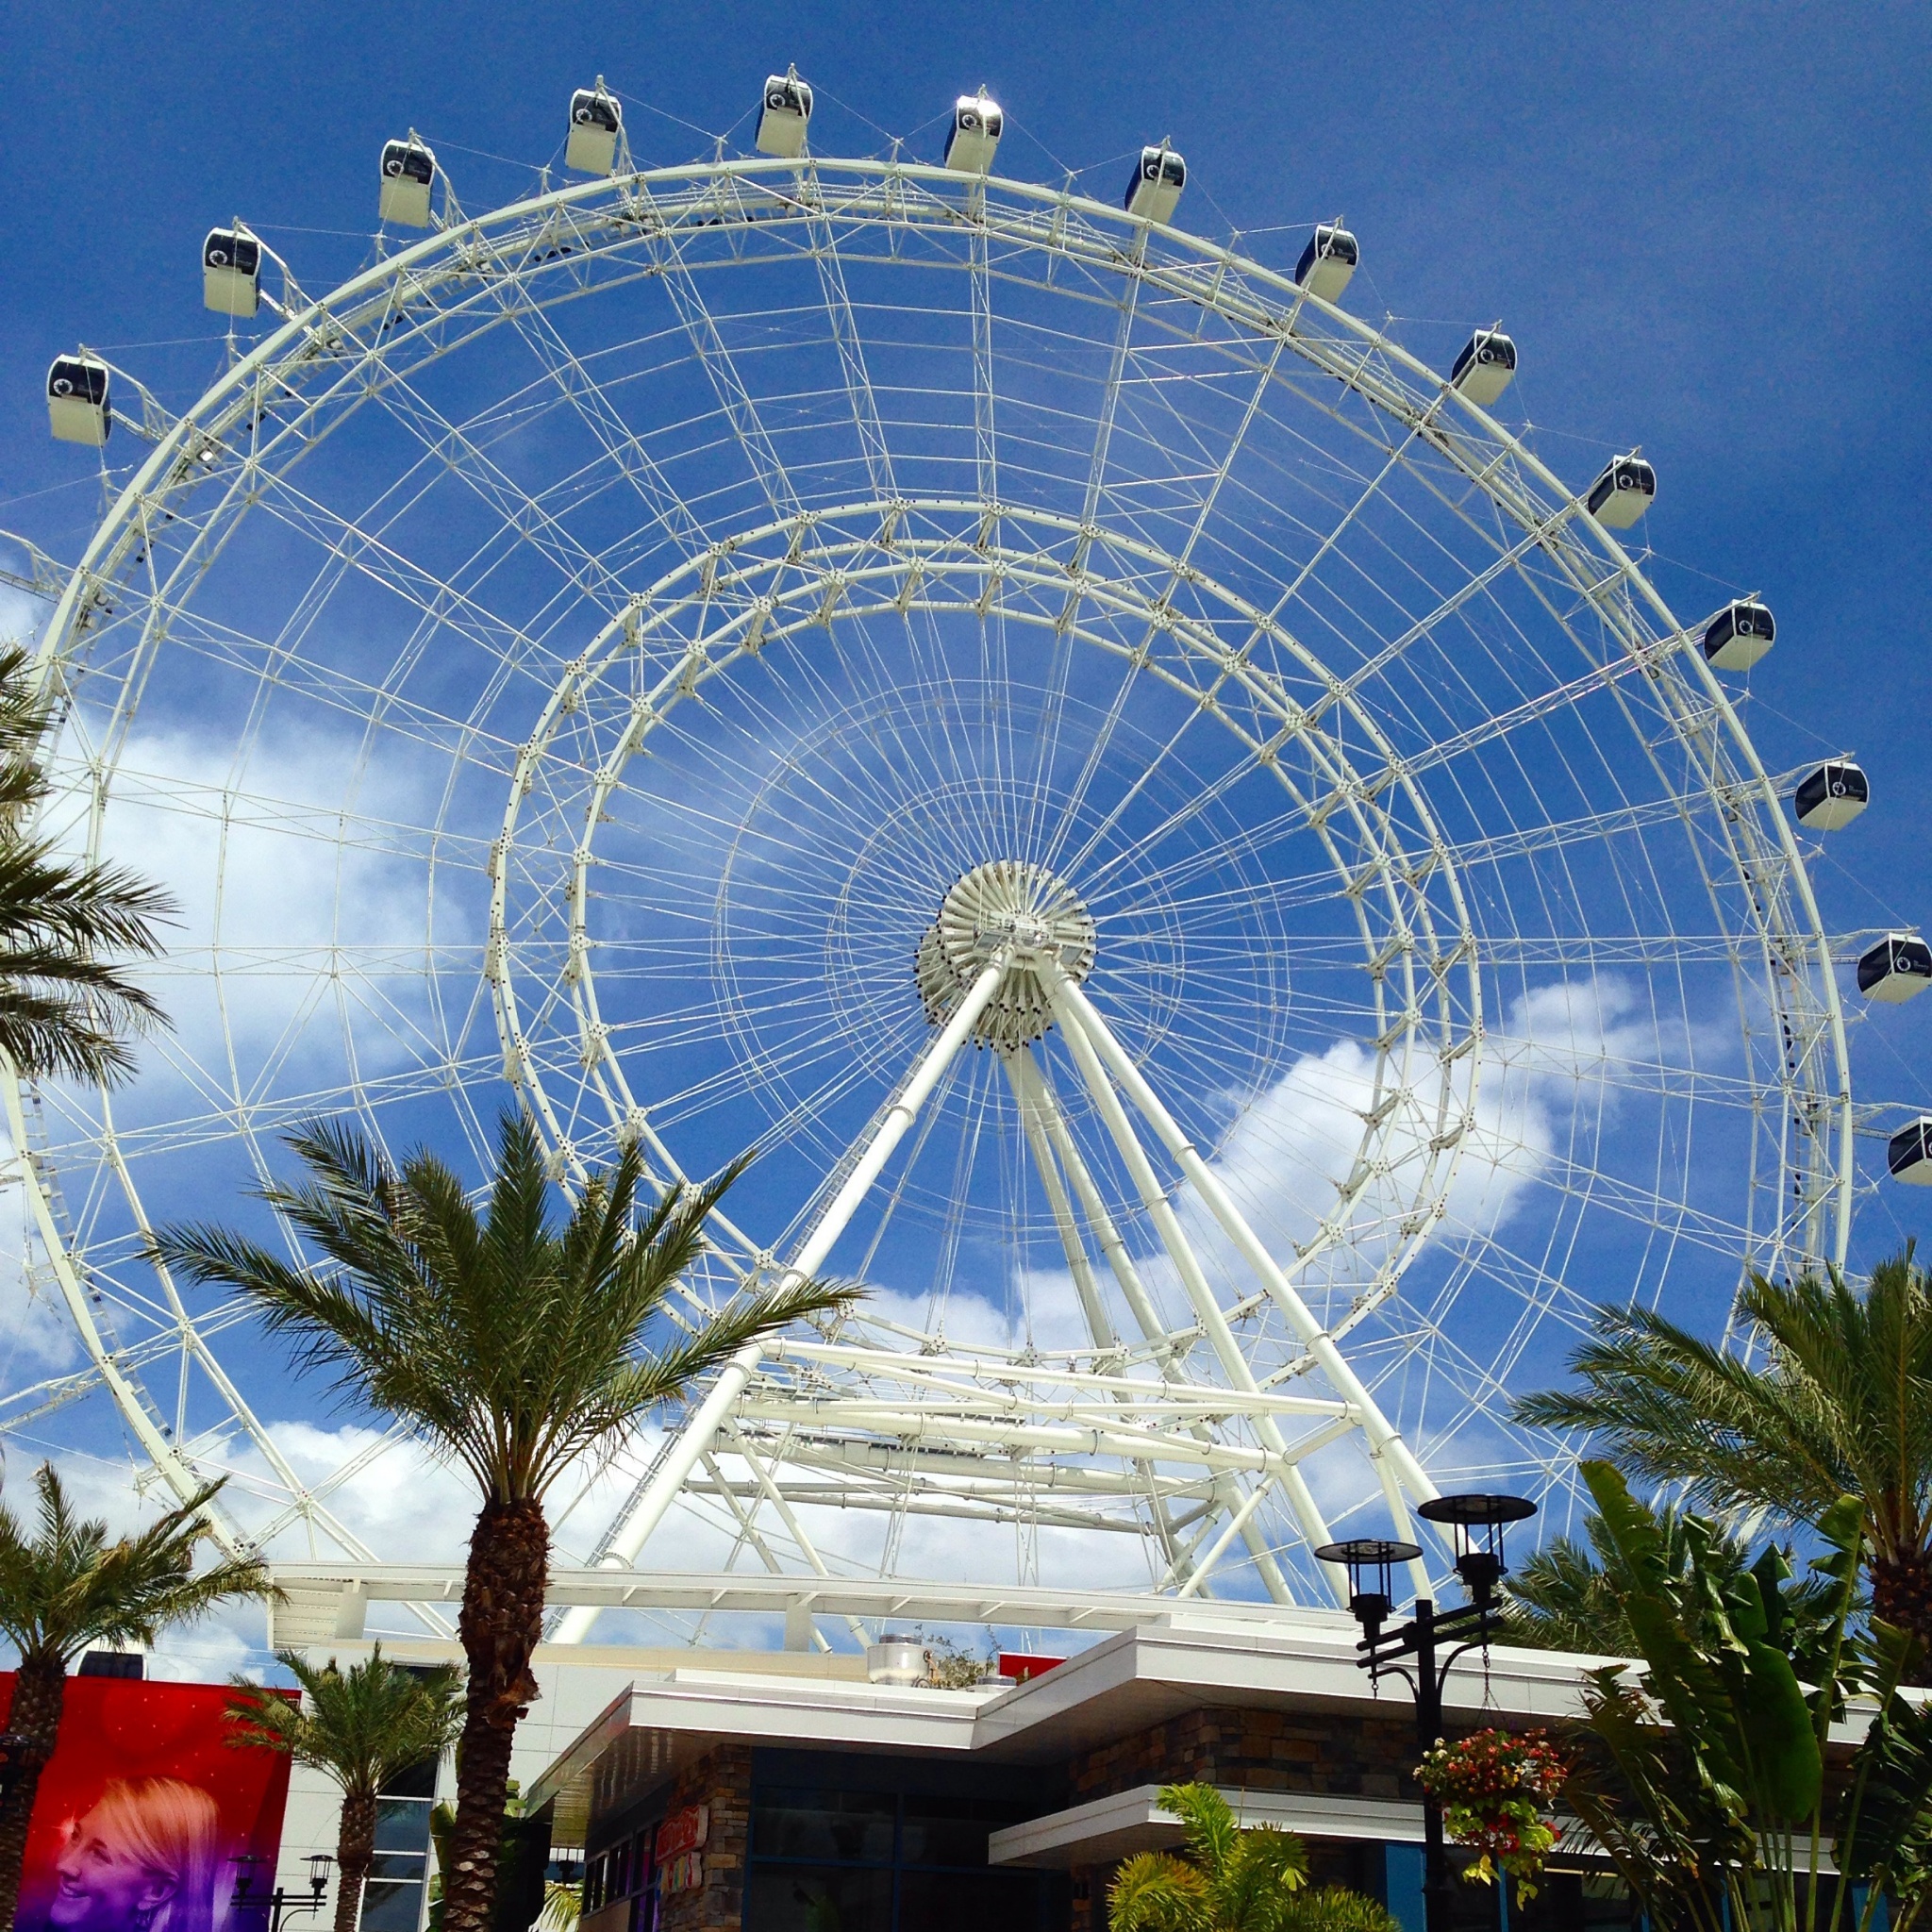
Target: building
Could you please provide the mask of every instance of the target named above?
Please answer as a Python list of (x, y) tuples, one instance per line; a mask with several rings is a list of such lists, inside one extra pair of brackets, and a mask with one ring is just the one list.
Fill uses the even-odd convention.
[[(1318, 1881), (1348, 1883), (1382, 1898), (1412, 1932), (1422, 1927), (1422, 1807), (1407, 1774), (1417, 1757), (1413, 1712), (1400, 1688), (1375, 1698), (1355, 1662), (1356, 1625), (1338, 1612), (1169, 1603), (1025, 1680), (955, 1690), (868, 1681), (862, 1656), (783, 1654), (679, 1654), (664, 1668), (640, 1673), (541, 1772), (528, 1795), (553, 1809), (553, 1841), (581, 1846), (588, 1861), (585, 1932), (1079, 1932), (1104, 1925), (1106, 1883), (1116, 1861), (1139, 1848), (1176, 1842), (1179, 1830), (1156, 1801), (1162, 1784), (1197, 1778), (1219, 1786), (1247, 1822), (1286, 1824), (1308, 1840)], [(1448, 1720), (1458, 1728), (1542, 1724), (1577, 1711), (1583, 1658), (1500, 1648), (1464, 1660), (1450, 1676)], [(1587, 1886), (1579, 1868), (1546, 1886), (1535, 1918), (1551, 1928), (1628, 1921), (1606, 1886)], [(1472, 1927), (1496, 1925), (1495, 1893), (1465, 1885), (1460, 1902)]]

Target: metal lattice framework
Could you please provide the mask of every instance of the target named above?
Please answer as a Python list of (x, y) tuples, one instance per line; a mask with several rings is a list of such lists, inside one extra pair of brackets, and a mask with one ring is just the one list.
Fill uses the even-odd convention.
[(1586, 1303), (1609, 1288), (1722, 1307), (1740, 1271), (1844, 1257), (1856, 1177), (1845, 1023), (1800, 845), (1724, 686), (1630, 555), (1520, 438), (1385, 334), (1241, 254), (1073, 194), (893, 160), (809, 159), (628, 173), (463, 217), (313, 300), (290, 284), (277, 317), (178, 419), (142, 393), (147, 452), (64, 584), (42, 642), (80, 838), (160, 869), (188, 908), (167, 985), (182, 1026), (128, 1095), (7, 1090), (45, 1277), (79, 1325), (90, 1364), (9, 1398), (15, 1427), (105, 1384), (152, 1466), (176, 1491), (229, 1472), (227, 1535), (293, 1554), (374, 1557), (334, 1499), (395, 1445), (374, 1437), (321, 1473), (289, 1452), (283, 1373), (245, 1322), (189, 1301), (137, 1257), (140, 1232), (270, 1168), (275, 1134), (314, 1112), (350, 1110), (389, 1141), (487, 1142), (511, 1093), (539, 1120), (563, 1187), (633, 1140), (666, 1183), (763, 1146), (686, 1299), (691, 1317), (746, 1279), (831, 1268), (875, 1290), (848, 1322), (743, 1356), (678, 1429), (642, 1436), (569, 1523), (591, 1560), (627, 1564), (672, 1521), (704, 1530), (713, 1564), (859, 1575), (1005, 1561), (1024, 1586), (1071, 1563), (1162, 1591), (1307, 1596), (1329, 1587), (1306, 1552), (1361, 1506), (1394, 1515), (1461, 1471), (1559, 1487), (1563, 1469), (1507, 1423), (1511, 1387), (1549, 1375)]

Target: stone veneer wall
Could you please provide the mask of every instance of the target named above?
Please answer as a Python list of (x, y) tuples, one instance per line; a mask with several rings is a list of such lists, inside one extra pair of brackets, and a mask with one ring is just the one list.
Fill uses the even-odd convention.
[(749, 1745), (722, 1745), (691, 1765), (673, 1781), (663, 1805), (666, 1816), (688, 1806), (706, 1803), (710, 1808), (702, 1886), (663, 1900), (661, 1932), (741, 1932), (748, 1848), (753, 1757)]
[[(1145, 1785), (1201, 1781), (1237, 1794), (1240, 1790), (1293, 1791), (1393, 1799), (1418, 1795), (1407, 1775), (1416, 1759), (1414, 1719), (1407, 1709), (1393, 1709), (1388, 1717), (1210, 1707), (1189, 1711), (1153, 1727), (1074, 1757), (1068, 1767), (1068, 1805), (1077, 1805)], [(1312, 1877), (1316, 1884), (1341, 1883), (1374, 1890), (1375, 1882), (1356, 1847), (1310, 1844)], [(1073, 1932), (1098, 1932), (1106, 1924), (1105, 1896), (1113, 1867), (1075, 1868), (1074, 1878)]]

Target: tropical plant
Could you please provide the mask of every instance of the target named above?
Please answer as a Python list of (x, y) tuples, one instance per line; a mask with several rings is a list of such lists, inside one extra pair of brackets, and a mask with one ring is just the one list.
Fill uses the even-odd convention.
[(1591, 1431), (1619, 1464), (1647, 1480), (1683, 1487), (1689, 1498), (1723, 1512), (1767, 1509), (1798, 1525), (1814, 1522), (1844, 1493), (1862, 1497), (1874, 1614), (1913, 1633), (1932, 1656), (1932, 1291), (1909, 1247), (1875, 1267), (1862, 1293), (1837, 1274), (1779, 1285), (1754, 1276), (1738, 1306), (1766, 1349), (1764, 1368), (1691, 1334), (1656, 1313), (1632, 1307), (1599, 1309), (1596, 1337), (1571, 1358), (1581, 1387), (1527, 1396), (1515, 1407), (1519, 1421)]
[(53, 841), (31, 831), (32, 820), (51, 790), (38, 757), (52, 718), (52, 704), (34, 690), (29, 658), (18, 645), (0, 646), (0, 1049), (18, 1074), (31, 1078), (55, 1074), (107, 1083), (126, 1077), (135, 1066), (126, 1037), (165, 1022), (153, 997), (130, 979), (109, 955), (155, 956), (161, 948), (154, 927), (175, 909), (167, 895), (122, 868), (62, 856)]
[(224, 1557), (197, 1573), (193, 1565), (201, 1544), (214, 1535), (206, 1509), (219, 1484), (200, 1491), (137, 1533), (111, 1540), (105, 1522), (77, 1518), (52, 1463), (43, 1463), (34, 1475), (39, 1519), (31, 1529), (0, 1502), (0, 1634), (14, 1646), (19, 1660), (6, 1728), (22, 1741), (9, 1750), (9, 1776), (0, 1805), (0, 1932), (11, 1932), (27, 1835), (42, 1772), (53, 1753), (64, 1707), (68, 1665), (90, 1648), (154, 1642), (163, 1628), (198, 1620), (221, 1605), (239, 1598), (268, 1598), (276, 1593), (264, 1567), (252, 1557)]
[[(1627, 1613), (1633, 1582), (1600, 1518), (1592, 1512), (1585, 1521), (1585, 1541), (1563, 1537), (1545, 1544), (1505, 1581), (1501, 1592), (1508, 1642), (1519, 1646), (1629, 1658), (1638, 1654)], [(1754, 1560), (1744, 1541), (1715, 1521), (1666, 1503), (1655, 1509), (1663, 1564), (1674, 1577), (1683, 1578), (1693, 1538), (1707, 1574), (1728, 1586), (1745, 1575)], [(1831, 1589), (1822, 1578), (1795, 1580), (1786, 1591), (1787, 1613), (1801, 1633), (1821, 1629), (1832, 1616)]]
[(1147, 1850), (1124, 1861), (1108, 1890), (1108, 1932), (1401, 1932), (1397, 1922), (1373, 1899), (1339, 1887), (1309, 1889), (1307, 1850), (1297, 1834), (1268, 1825), (1242, 1827), (1223, 1795), (1211, 1784), (1191, 1783), (1167, 1786), (1158, 1792), (1158, 1807), (1181, 1820), (1184, 1848), (1178, 1853)]
[(226, 1285), (260, 1314), (268, 1330), (291, 1340), (299, 1367), (325, 1374), (350, 1401), (406, 1421), (433, 1450), (465, 1468), (483, 1497), (470, 1542), (458, 1633), (469, 1665), (446, 1919), (448, 1932), (484, 1932), (490, 1922), (513, 1732), (538, 1690), (529, 1664), (540, 1636), (551, 1546), (544, 1500), (566, 1474), (609, 1455), (641, 1416), (677, 1398), (749, 1343), (801, 1318), (843, 1307), (851, 1291), (803, 1281), (737, 1297), (698, 1328), (652, 1350), (641, 1339), (703, 1246), (706, 1220), (743, 1162), (701, 1188), (671, 1191), (639, 1213), (641, 1158), (635, 1147), (585, 1183), (565, 1225), (553, 1227), (542, 1150), (532, 1124), (513, 1111), (504, 1116), (487, 1202), (479, 1212), (455, 1173), (431, 1152), (415, 1152), (396, 1170), (349, 1125), (324, 1122), (296, 1132), (288, 1142), (308, 1171), (303, 1184), (258, 1191), (323, 1259), (305, 1269), (249, 1238), (216, 1226), (181, 1226), (152, 1237), (154, 1256), (192, 1281)]
[[(1847, 1495), (1822, 1513), (1815, 1529), (1824, 1553), (1811, 1565), (1832, 1599), (1831, 1616), (1802, 1632), (1789, 1615), (1789, 1562), (1769, 1547), (1741, 1577), (1712, 1557), (1705, 1524), (1686, 1519), (1682, 1565), (1668, 1562), (1658, 1515), (1632, 1497), (1623, 1475), (1607, 1462), (1585, 1461), (1581, 1469), (1629, 1592), (1626, 1612), (1642, 1675), (1619, 1663), (1591, 1673), (1576, 1757), (1563, 1794), (1653, 1922), (1707, 1932), (1747, 1924), (1775, 1932), (1839, 1930), (1851, 1889), (1818, 1885), (1828, 1844), (1840, 1870), (1877, 1872), (1883, 1883), (1869, 1894), (1857, 1932), (1869, 1932), (1887, 1883), (1906, 1924), (1924, 1903), (1924, 1858), (1896, 1848), (1924, 1839), (1932, 1777), (1932, 1726), (1919, 1725), (1897, 1692), (1917, 1640), (1877, 1620), (1868, 1637), (1857, 1624), (1863, 1505)], [(1876, 1703), (1843, 1800), (1827, 1813), (1825, 1746), (1830, 1724), (1860, 1694)]]
[(336, 1932), (357, 1932), (365, 1882), (375, 1855), (378, 1794), (391, 1780), (415, 1766), (441, 1758), (453, 1745), (461, 1726), (461, 1673), (453, 1665), (414, 1672), (384, 1658), (378, 1643), (368, 1659), (341, 1671), (334, 1659), (317, 1668), (294, 1651), (277, 1651), (277, 1660), (295, 1679), (304, 1696), (300, 1704), (238, 1677), (228, 1707), (231, 1744), (277, 1752), (326, 1774), (343, 1793), (337, 1848), (338, 1890), (335, 1915)]

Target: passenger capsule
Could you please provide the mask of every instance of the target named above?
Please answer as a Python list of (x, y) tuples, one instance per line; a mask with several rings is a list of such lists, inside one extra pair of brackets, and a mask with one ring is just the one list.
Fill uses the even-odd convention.
[(1498, 331), (1477, 330), (1463, 348), (1452, 367), (1451, 386), (1478, 407), (1487, 408), (1497, 401), (1511, 381), (1518, 366), (1517, 349), (1511, 338)]
[(621, 104), (606, 91), (601, 75), (594, 88), (575, 91), (572, 95), (565, 160), (568, 169), (588, 175), (608, 176), (615, 169), (618, 140), (622, 125)]
[(982, 92), (957, 99), (942, 162), (947, 170), (981, 176), (990, 171), (1003, 130), (1003, 112), (998, 104)]
[(204, 303), (208, 310), (251, 320), (258, 309), (261, 249), (258, 241), (240, 226), (232, 229), (211, 229), (204, 242)]
[(407, 139), (388, 142), (382, 151), (380, 165), (379, 220), (384, 223), (425, 228), (430, 225), (431, 190), (437, 166), (433, 151), (412, 135)]
[(1932, 1186), (1932, 1116), (1922, 1116), (1890, 1138), (1887, 1154), (1888, 1169), (1892, 1178), (1909, 1185)]
[(1833, 831), (1845, 827), (1865, 809), (1869, 802), (1869, 784), (1861, 768), (1850, 761), (1831, 761), (1821, 766), (1799, 784), (1794, 794), (1794, 808), (1799, 822), (1811, 829)]
[(1326, 302), (1338, 302), (1360, 262), (1357, 238), (1340, 225), (1317, 225), (1296, 266), (1294, 279), (1305, 291)]
[(808, 125), (812, 111), (813, 94), (810, 86), (796, 75), (795, 71), (784, 75), (769, 75), (765, 84), (761, 112), (755, 143), (762, 154), (784, 158), (796, 158), (804, 153)]
[(1130, 217), (1156, 223), (1170, 223), (1175, 211), (1186, 181), (1186, 165), (1182, 157), (1165, 144), (1144, 147), (1124, 195), (1124, 205)]
[(1889, 934), (1861, 956), (1857, 964), (1858, 991), (1874, 1003), (1905, 1004), (1932, 986), (1932, 947), (1918, 934), (1898, 932)]
[(1632, 526), (1651, 506), (1657, 491), (1654, 467), (1634, 454), (1618, 458), (1603, 472), (1587, 498), (1588, 512), (1607, 528), (1623, 529)]
[(51, 434), (55, 439), (99, 448), (107, 443), (111, 429), (109, 370), (104, 362), (84, 353), (56, 358), (50, 367), (46, 383)]
[(1746, 671), (1757, 662), (1772, 647), (1775, 638), (1775, 624), (1771, 609), (1757, 600), (1740, 600), (1732, 603), (1707, 625), (1701, 641), (1705, 658), (1714, 668), (1725, 671)]

